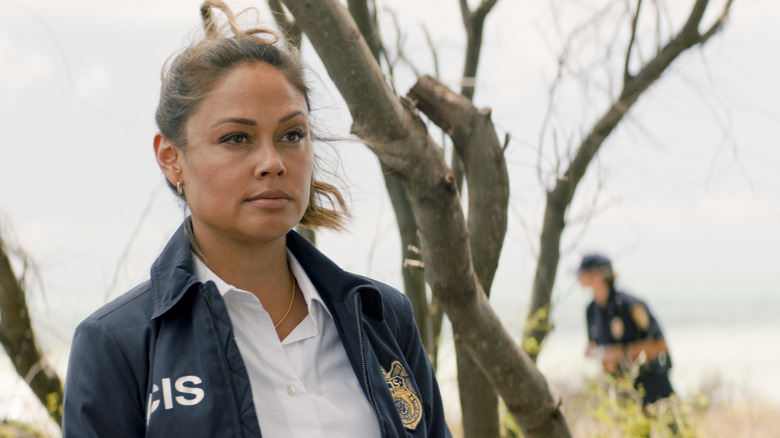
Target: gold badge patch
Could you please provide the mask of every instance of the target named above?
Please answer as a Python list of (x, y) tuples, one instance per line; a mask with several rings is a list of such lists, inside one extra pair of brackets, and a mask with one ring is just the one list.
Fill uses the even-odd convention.
[(643, 305), (639, 304), (634, 304), (631, 309), (631, 313), (632, 317), (638, 328), (642, 331), (648, 330), (649, 322), (649, 315), (646, 309)]
[(422, 408), (421, 403), (413, 388), (409, 375), (399, 361), (393, 361), (389, 373), (383, 369), (383, 371), (387, 385), (393, 397), (394, 402), (405, 428), (415, 430), (422, 417)]
[(622, 319), (619, 317), (614, 317), (611, 321), (610, 326), (611, 334), (615, 340), (619, 340), (623, 338), (625, 328)]

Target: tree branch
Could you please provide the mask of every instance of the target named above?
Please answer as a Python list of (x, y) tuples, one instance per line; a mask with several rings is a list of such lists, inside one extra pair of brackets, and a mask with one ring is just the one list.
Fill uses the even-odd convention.
[[(508, 186), (508, 176), (502, 148), (490, 118), (490, 110), (478, 111), (466, 96), (456, 94), (430, 76), (423, 76), (409, 93), (409, 97), (417, 102), (417, 106), (436, 124), (451, 137), (454, 145), (453, 163), (464, 163), (469, 192), (468, 223), (469, 237), (474, 269), (485, 293), (489, 295), (506, 233), (509, 191)], [(462, 343), (456, 343), (456, 357), (464, 437), (499, 437), (500, 433), (498, 398), (489, 381)]]
[(470, 195), (468, 224), (474, 268), (485, 292), (489, 292), (498, 262), (506, 231), (509, 193), (508, 182), (508, 174), (501, 144), (491, 120), (489, 109), (477, 110), (468, 98), (454, 93), (436, 79), (425, 75), (412, 88), (408, 96), (416, 101), (417, 107), (452, 138), (454, 146), (464, 165)]
[(632, 22), (630, 39), (627, 47), (624, 66), (624, 70), (623, 79), (624, 83), (629, 81), (631, 77), (629, 66), (633, 47), (635, 41), (638, 23), (640, 12), (641, 10), (642, 0), (637, 0), (637, 7)]
[(302, 31), (293, 20), (288, 19), (287, 15), (280, 1), (278, 0), (267, 0), (268, 5), (271, 12), (276, 23), (279, 28), (296, 48), (300, 49), (302, 40)]
[(23, 289), (13, 271), (2, 240), (0, 235), (0, 341), (11, 360), (18, 375), (24, 379), (55, 421), (60, 425), (62, 424), (62, 410), (63, 390), (61, 382), (57, 374), (48, 364), (39, 350), (35, 339)]
[(713, 24), (706, 32), (702, 34), (702, 41), (705, 42), (711, 38), (714, 35), (721, 30), (728, 16), (731, 7), (733, 3), (733, 0), (728, 0), (724, 6), (717, 20)]
[(374, 18), (370, 11), (368, 4), (368, 0), (347, 0), (348, 10), (358, 26), (372, 53), (375, 59), (379, 60), (382, 49), (381, 39), (379, 37)]
[(475, 87), (475, 80), (481, 52), (484, 24), (487, 15), (497, 2), (497, 0), (483, 0), (475, 11), (471, 11), (466, 0), (460, 0), (460, 5), (463, 21), (467, 35), (467, 43), (461, 87), (461, 93), (470, 100), (473, 99)]

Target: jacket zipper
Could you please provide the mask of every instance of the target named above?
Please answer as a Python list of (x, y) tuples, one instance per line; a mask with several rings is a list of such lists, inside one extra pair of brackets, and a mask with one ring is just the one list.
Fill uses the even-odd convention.
[(235, 416), (238, 424), (241, 438), (245, 438), (246, 436), (242, 421), (240, 415), (240, 406), (238, 394), (233, 374), (229, 365), (225, 346), (222, 341), (221, 332), (215, 312), (212, 306), (212, 303), (205, 290), (202, 293), (210, 312), (214, 328), (216, 332), (218, 340), (218, 345), (223, 363), (224, 363), (228, 377), (229, 382), (233, 396)]
[(385, 434), (374, 398), (369, 385), (366, 359), (363, 338), (362, 323), (360, 315), (361, 315), (359, 301), (359, 294), (356, 293), (354, 301), (355, 307), (355, 317), (357, 328), (359, 343), (362, 371), (362, 381), (365, 392), (376, 417), (380, 433), (380, 437), (384, 438)]

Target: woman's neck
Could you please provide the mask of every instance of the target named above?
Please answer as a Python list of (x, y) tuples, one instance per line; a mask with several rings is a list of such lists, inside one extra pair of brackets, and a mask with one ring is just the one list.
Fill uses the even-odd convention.
[(602, 308), (606, 307), (611, 289), (610, 285), (605, 282), (598, 282), (592, 286), (594, 298), (594, 301)]
[(203, 261), (211, 271), (227, 283), (237, 288), (253, 293), (265, 304), (268, 299), (275, 300), (279, 296), (289, 297), (289, 291), (292, 287), (290, 269), (287, 262), (286, 241), (286, 235), (271, 241), (257, 242), (238, 241), (230, 239), (209, 239), (209, 236), (199, 236), (195, 230), (195, 239), (202, 253)]

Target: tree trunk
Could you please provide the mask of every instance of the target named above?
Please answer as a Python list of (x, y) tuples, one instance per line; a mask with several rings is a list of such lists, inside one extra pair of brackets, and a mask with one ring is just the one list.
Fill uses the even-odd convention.
[(25, 294), (23, 289), (12, 269), (1, 238), (0, 239), (0, 341), (11, 360), (18, 375), (24, 379), (55, 421), (61, 426), (62, 420), (62, 411), (63, 389), (61, 382), (55, 371), (51, 368), (37, 347), (26, 303)]
[(422, 339), (423, 344), (429, 354), (435, 351), (434, 346), (435, 342), (430, 307), (428, 301), (425, 284), (424, 267), (419, 250), (420, 246), (417, 227), (411, 205), (399, 178), (386, 166), (380, 163), (388, 193), (392, 203), (400, 235), (402, 260), (401, 261), (404, 291), (411, 301), (414, 309), (415, 320)]
[(498, 406), (498, 397), (490, 382), (477, 364), (471, 358), (467, 349), (463, 347), (462, 343), (458, 342), (455, 346), (458, 381), (463, 432), (465, 438), (494, 437), (500, 437), (500, 422)]
[[(417, 106), (435, 123), (447, 132), (452, 139), (458, 156), (452, 161), (466, 163), (465, 170), (470, 182), (468, 229), (470, 234), (469, 245), (475, 273), (487, 297), (491, 287), (507, 226), (508, 190), (508, 175), (501, 147), (491, 122), (489, 110), (477, 111), (467, 96), (454, 97), (447, 88), (427, 76), (420, 79), (408, 95), (416, 101)], [(500, 427), (497, 395), (486, 377), (461, 344), (456, 343), (456, 354), (460, 400), (464, 433), (466, 438), (499, 437)]]
[[(455, 349), (458, 375), (458, 379), (464, 438), (498, 438), (500, 434), (499, 401), (496, 392), (489, 384), (487, 378), (463, 348), (457, 344)], [(460, 94), (471, 102), (475, 93), (477, 71), (481, 50), (485, 17), (498, 0), (483, 1), (475, 11), (471, 11), (466, 0), (460, 0), (461, 13), (466, 33), (466, 49)], [(454, 148), (450, 162), (459, 191), (463, 185), (464, 174), (463, 163), (458, 154), (458, 148)], [(478, 276), (488, 297), (491, 291), (490, 282), (484, 277), (489, 274), (491, 278), (493, 273), (483, 272), (483, 276)], [(480, 265), (476, 259), (480, 256), (480, 249), (474, 247), (474, 236), (471, 237), (471, 250), (475, 260), (475, 267)], [(489, 264), (483, 264), (485, 272), (490, 270)], [(470, 215), (473, 210), (469, 208)]]
[[(431, 307), (428, 302), (424, 274), (424, 265), (420, 259), (418, 231), (414, 216), (408, 198), (399, 178), (394, 173), (392, 169), (380, 162), (385, 184), (395, 215), (401, 242), (401, 265), (404, 288), (404, 292), (410, 299), (412, 303), (416, 322), (424, 346), (429, 354), (433, 353), (434, 359), (437, 352), (438, 332), (434, 333), (431, 314)], [(382, 50), (382, 45), (376, 25), (376, 16), (371, 13), (367, 0), (347, 0), (348, 10), (355, 21), (375, 60), (379, 62)]]

